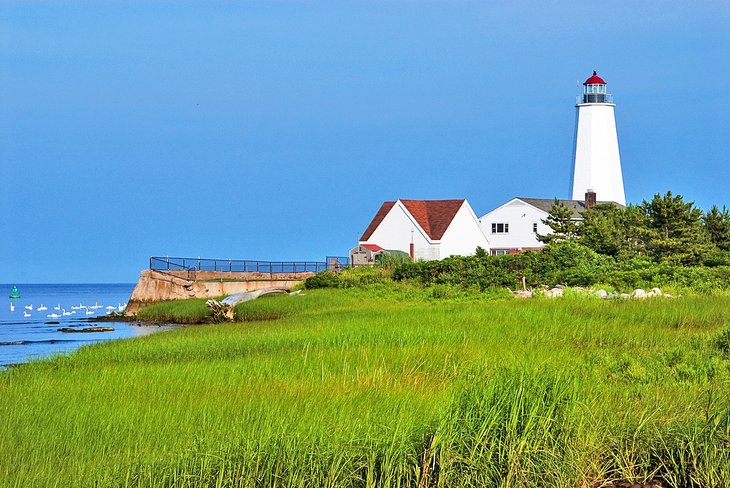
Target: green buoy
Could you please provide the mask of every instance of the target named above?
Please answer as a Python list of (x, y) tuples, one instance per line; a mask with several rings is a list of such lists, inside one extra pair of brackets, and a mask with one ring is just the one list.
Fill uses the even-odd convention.
[(19, 292), (16, 286), (12, 286), (9, 298), (14, 299), (18, 299), (22, 297), (19, 294)]

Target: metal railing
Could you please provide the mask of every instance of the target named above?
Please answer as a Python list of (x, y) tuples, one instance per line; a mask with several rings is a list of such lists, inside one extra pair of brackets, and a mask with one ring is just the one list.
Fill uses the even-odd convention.
[(614, 104), (614, 97), (612, 94), (596, 93), (587, 93), (589, 94), (578, 95), (576, 98), (576, 104), (599, 103)]
[(186, 272), (189, 280), (195, 280), (197, 272), (204, 271), (223, 272), (277, 274), (290, 274), (310, 272), (315, 273), (326, 270), (339, 271), (349, 266), (349, 257), (327, 256), (325, 262), (309, 261), (265, 261), (253, 260), (168, 257), (152, 256), (149, 260), (149, 266), (151, 270), (167, 272), (172, 271)]

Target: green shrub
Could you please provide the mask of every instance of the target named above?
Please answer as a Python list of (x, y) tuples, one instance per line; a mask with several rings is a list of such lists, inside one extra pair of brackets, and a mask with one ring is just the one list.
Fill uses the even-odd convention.
[(306, 279), (304, 283), (305, 289), (335, 288), (339, 288), (340, 282), (339, 275), (331, 271), (328, 270), (317, 273), (317, 274)]

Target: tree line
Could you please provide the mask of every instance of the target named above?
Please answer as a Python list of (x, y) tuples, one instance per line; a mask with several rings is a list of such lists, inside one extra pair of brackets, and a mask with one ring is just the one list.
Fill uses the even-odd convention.
[(715, 204), (707, 213), (695, 206), (694, 202), (685, 202), (682, 196), (668, 192), (664, 195), (656, 194), (650, 201), (644, 200), (641, 204), (624, 206), (612, 203), (599, 203), (582, 213), (582, 219), (576, 219), (570, 209), (556, 198), (547, 217), (543, 222), (551, 228), (552, 233), (537, 236), (542, 243), (551, 244), (570, 241), (586, 247), (602, 255), (610, 256), (622, 262), (637, 257), (647, 257), (659, 262), (666, 262), (687, 266), (706, 264), (711, 265), (713, 261), (727, 261), (730, 250), (730, 213), (724, 205), (721, 209)]

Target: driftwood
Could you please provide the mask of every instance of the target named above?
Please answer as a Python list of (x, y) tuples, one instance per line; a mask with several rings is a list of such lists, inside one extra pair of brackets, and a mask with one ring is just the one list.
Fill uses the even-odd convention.
[(234, 307), (239, 303), (253, 300), (262, 296), (271, 294), (288, 293), (293, 296), (301, 292), (289, 293), (290, 288), (282, 287), (270, 287), (250, 292), (244, 292), (231, 295), (220, 301), (214, 299), (210, 299), (206, 302), (213, 314), (213, 322), (234, 321)]

